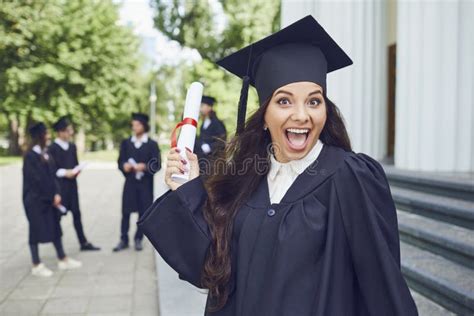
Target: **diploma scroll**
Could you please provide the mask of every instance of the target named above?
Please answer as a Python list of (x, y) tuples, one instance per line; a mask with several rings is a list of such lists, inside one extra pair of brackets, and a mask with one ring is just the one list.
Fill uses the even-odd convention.
[[(193, 82), (190, 86), (187, 92), (185, 107), (184, 106), (183, 120), (178, 124), (176, 128), (181, 128), (180, 134), (176, 145), (180, 150), (180, 156), (187, 161), (188, 161), (186, 154), (186, 147), (193, 151), (196, 135), (197, 123), (199, 116), (201, 101), (204, 86), (198, 82)], [(173, 174), (171, 177), (172, 180), (179, 183), (184, 183), (188, 181), (189, 177), (189, 171), (183, 174)], [(173, 131), (172, 142), (172, 147), (175, 145), (173, 140), (176, 129)]]
[(57, 208), (60, 212), (60, 213), (64, 215), (65, 214), (66, 214), (68, 210), (67, 209), (64, 205), (60, 204), (57, 206)]
[(83, 162), (73, 168), (72, 171), (74, 174), (78, 174), (80, 172), (86, 167), (88, 163), (87, 162)]
[[(136, 171), (138, 172), (135, 172), (135, 178), (138, 180), (142, 180), (140, 179), (144, 176), (144, 172), (140, 171)], [(128, 163), (129, 163), (134, 167), (132, 168), (136, 168), (136, 167), (138, 164), (135, 160), (134, 158), (130, 158), (128, 159)]]

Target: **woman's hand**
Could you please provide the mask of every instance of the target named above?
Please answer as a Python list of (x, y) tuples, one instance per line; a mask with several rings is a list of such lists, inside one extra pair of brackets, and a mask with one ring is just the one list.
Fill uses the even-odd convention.
[(55, 194), (54, 197), (53, 202), (53, 206), (57, 207), (58, 206), (61, 204), (61, 196), (59, 194)]
[(74, 172), (73, 169), (70, 169), (66, 170), (66, 172), (65, 177), (69, 179), (73, 179), (77, 177), (78, 173)]
[(146, 164), (144, 163), (138, 163), (135, 168), (135, 171), (139, 172), (143, 172), (146, 171)]
[(172, 174), (183, 174), (189, 170), (189, 181), (199, 176), (199, 170), (198, 159), (196, 155), (192, 153), (189, 149), (186, 150), (186, 154), (188, 161), (184, 160), (180, 155), (180, 149), (176, 147), (170, 150), (167, 157), (167, 165), (165, 175), (165, 183), (169, 186), (171, 190), (175, 190), (182, 185), (182, 183), (178, 183), (172, 180), (171, 177)]
[(123, 168), (125, 173), (128, 173), (132, 171), (133, 169), (133, 168), (132, 164), (131, 164), (127, 162), (123, 164)]

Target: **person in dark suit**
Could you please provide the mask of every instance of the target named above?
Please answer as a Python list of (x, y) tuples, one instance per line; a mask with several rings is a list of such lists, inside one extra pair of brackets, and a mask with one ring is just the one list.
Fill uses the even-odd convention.
[(27, 219), (29, 224), (29, 243), (32, 259), (33, 266), (31, 271), (34, 276), (45, 277), (50, 277), (54, 273), (42, 263), (39, 256), (39, 243), (47, 243), (52, 242), (56, 250), (57, 256), (59, 260), (58, 264), (58, 268), (62, 270), (78, 268), (82, 266), (81, 262), (67, 257), (64, 251), (61, 239), (62, 235), (62, 231), (60, 225), (60, 213), (59, 209), (62, 204), (60, 193), (60, 189), (54, 174), (55, 171), (54, 162), (47, 153), (46, 147), (49, 137), (45, 124), (40, 122), (35, 124), (28, 129), (32, 140), (30, 148), (26, 153), (24, 157), (23, 168), (23, 202)]
[[(128, 234), (130, 222), (130, 214), (137, 211), (140, 217), (144, 212), (153, 202), (153, 175), (161, 169), (161, 162), (160, 151), (158, 143), (150, 138), (147, 133), (149, 130), (149, 119), (146, 114), (138, 113), (132, 113), (132, 126), (133, 136), (122, 141), (118, 161), (118, 167), (126, 178), (122, 198), (121, 240), (113, 250), (115, 252), (123, 250), (127, 248), (129, 243)], [(138, 252), (143, 249), (142, 244), (143, 234), (141, 230), (138, 226), (134, 237), (135, 244), (135, 248)]]
[(87, 251), (100, 250), (100, 248), (95, 246), (88, 241), (84, 233), (81, 217), (81, 213), (79, 205), (78, 187), (76, 179), (80, 173), (77, 151), (75, 144), (71, 142), (72, 137), (74, 134), (74, 130), (70, 121), (67, 117), (63, 116), (52, 126), (58, 136), (49, 147), (49, 152), (53, 159), (56, 167), (55, 174), (58, 180), (62, 194), (62, 203), (72, 214), (74, 226), (80, 246), (80, 251)]
[(194, 151), (200, 159), (209, 158), (216, 154), (218, 150), (224, 148), (227, 135), (225, 126), (221, 120), (219, 120), (213, 109), (216, 99), (210, 96), (203, 96), (202, 98), (200, 110), (203, 122), (200, 128), (200, 134), (196, 141)]

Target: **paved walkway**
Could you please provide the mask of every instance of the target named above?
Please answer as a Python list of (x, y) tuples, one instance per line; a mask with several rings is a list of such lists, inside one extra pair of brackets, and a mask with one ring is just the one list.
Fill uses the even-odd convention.
[(180, 280), (177, 273), (168, 266), (161, 257), (157, 253), (157, 268), (160, 304), (160, 315), (167, 316), (203, 316), (204, 312), (207, 293), (203, 290), (197, 288), (187, 282)]
[[(148, 241), (144, 242), (144, 251), (138, 252), (131, 249), (120, 253), (112, 253), (112, 249), (118, 241), (119, 237), (121, 193), (123, 180), (114, 163), (93, 163), (86, 168), (79, 178), (80, 199), (86, 236), (94, 243), (102, 247), (100, 252), (79, 252), (78, 245), (70, 214), (62, 219), (63, 241), (67, 255), (83, 262), (83, 268), (64, 272), (57, 269), (54, 249), (51, 244), (40, 245), (40, 255), (44, 263), (54, 271), (54, 276), (46, 279), (30, 276), (30, 254), (27, 245), (28, 226), (21, 200), (21, 164), (0, 167), (0, 315), (158, 315), (158, 294), (154, 251)], [(131, 219), (136, 222), (136, 214)], [(135, 227), (131, 225), (133, 233)]]
[[(160, 315), (167, 316), (200, 316), (204, 315), (205, 306), (207, 294), (205, 290), (199, 289), (189, 283), (179, 279), (178, 274), (170, 268), (156, 251), (156, 264), (158, 279), (158, 287), (160, 307)], [(164, 172), (160, 172), (155, 178), (155, 196), (160, 196), (169, 189), (164, 182)], [(164, 161), (163, 166), (167, 163)]]

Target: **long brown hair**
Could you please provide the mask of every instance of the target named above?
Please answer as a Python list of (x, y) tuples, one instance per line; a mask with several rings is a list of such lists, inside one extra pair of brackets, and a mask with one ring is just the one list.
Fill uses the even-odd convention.
[[(48, 139), (47, 138), (47, 131), (43, 132), (34, 136), (30, 136), (29, 139), (28, 150), (31, 150), (34, 146), (39, 145), (42, 151), (46, 148)], [(43, 155), (40, 155), (40, 158), (42, 162), (45, 162), (46, 160)], [(26, 153), (27, 152), (23, 153), (26, 154)]]
[(42, 150), (47, 146), (47, 139), (46, 134), (47, 136), (47, 132), (45, 132), (38, 135), (32, 136), (30, 136), (30, 140), (29, 142), (28, 149), (32, 149), (34, 146), (38, 145), (40, 146)]
[[(216, 157), (222, 164), (213, 163), (210, 174), (205, 183), (208, 194), (208, 198), (204, 207), (204, 216), (209, 225), (212, 237), (212, 242), (202, 272), (202, 285), (209, 289), (210, 304), (207, 305), (210, 312), (219, 310), (226, 304), (229, 294), (227, 285), (231, 275), (231, 249), (233, 226), (235, 215), (244, 202), (248, 200), (259, 184), (269, 171), (270, 161), (271, 136), (268, 130), (264, 130), (264, 116), (270, 100), (267, 100), (246, 122), (243, 131), (228, 142), (225, 147)], [(352, 149), (343, 119), (336, 105), (325, 96), (327, 119), (320, 136), (320, 140), (325, 144), (340, 147), (348, 151)], [(249, 161), (254, 162), (258, 161), (259, 166), (255, 168), (255, 163), (248, 165)]]

